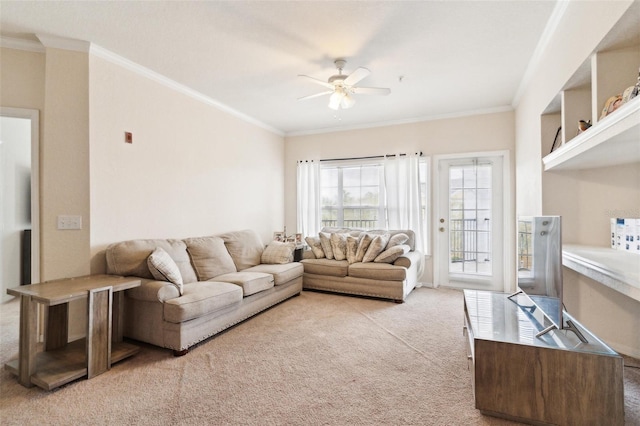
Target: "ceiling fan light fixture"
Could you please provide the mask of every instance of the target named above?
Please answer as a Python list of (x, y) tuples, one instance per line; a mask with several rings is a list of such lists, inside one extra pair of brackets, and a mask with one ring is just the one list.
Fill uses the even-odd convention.
[(346, 93), (342, 99), (341, 104), (340, 104), (343, 109), (347, 109), (352, 107), (355, 103), (355, 99), (348, 93)]
[(330, 97), (328, 107), (334, 110), (338, 110), (340, 107), (341, 102), (344, 97), (344, 93), (343, 92), (336, 89), (331, 95)]

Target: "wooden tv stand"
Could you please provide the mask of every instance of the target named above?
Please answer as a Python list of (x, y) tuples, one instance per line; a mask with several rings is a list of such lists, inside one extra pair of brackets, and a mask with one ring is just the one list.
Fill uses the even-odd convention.
[(534, 336), (547, 326), (538, 309), (532, 308), (526, 295), (519, 295), (508, 300), (509, 294), (470, 290), (464, 290), (464, 331), (468, 338), (468, 349), (476, 407), (484, 414), (536, 425), (566, 425), (591, 424), (624, 425), (623, 358), (572, 318), (570, 318), (589, 341), (583, 344), (570, 330), (553, 330), (539, 337)]

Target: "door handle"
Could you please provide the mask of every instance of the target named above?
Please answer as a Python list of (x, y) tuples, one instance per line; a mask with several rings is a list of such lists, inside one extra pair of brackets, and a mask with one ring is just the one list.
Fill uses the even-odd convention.
[(439, 230), (441, 232), (445, 232), (445, 228), (444, 227), (440, 227)]

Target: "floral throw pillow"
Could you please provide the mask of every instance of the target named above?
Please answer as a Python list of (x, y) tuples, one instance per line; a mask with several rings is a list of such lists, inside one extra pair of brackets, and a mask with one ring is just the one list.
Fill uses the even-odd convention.
[(306, 243), (308, 244), (315, 257), (315, 258), (319, 259), (321, 258), (325, 258), (325, 254), (322, 247), (319, 237), (312, 237), (310, 236), (305, 238)]
[(377, 256), (374, 260), (375, 263), (392, 263), (396, 260), (401, 256), (409, 252), (411, 248), (407, 245), (403, 244), (401, 245), (396, 245), (392, 247), (385, 250)]
[(346, 258), (349, 264), (357, 263), (357, 251), (360, 238), (349, 235), (346, 242), (347, 246)]
[(363, 258), (362, 262), (372, 262), (379, 254), (383, 252), (390, 238), (390, 234), (384, 234), (380, 235), (376, 235), (371, 242)]
[(342, 233), (330, 233), (330, 242), (333, 254), (335, 260), (344, 260), (348, 257), (346, 255), (347, 253), (347, 238), (348, 234)]
[(360, 238), (357, 249), (356, 254), (356, 262), (363, 262), (363, 259), (373, 239), (372, 235), (365, 233), (363, 233)]

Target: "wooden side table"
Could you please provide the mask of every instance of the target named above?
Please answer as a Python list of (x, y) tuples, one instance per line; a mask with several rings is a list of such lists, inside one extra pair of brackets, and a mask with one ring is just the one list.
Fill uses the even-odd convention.
[[(140, 350), (137, 346), (123, 342), (123, 290), (140, 286), (141, 280), (109, 275), (95, 275), (76, 278), (59, 280), (7, 289), (8, 294), (20, 297), (19, 358), (6, 364), (6, 368), (18, 376), (18, 381), (27, 388), (36, 385), (44, 389), (49, 390), (85, 376), (89, 379), (108, 370), (113, 363), (133, 355)], [(87, 327), (86, 338), (68, 343), (68, 302), (87, 298)], [(38, 353), (37, 336), (37, 321), (38, 303), (47, 307), (44, 348)]]

